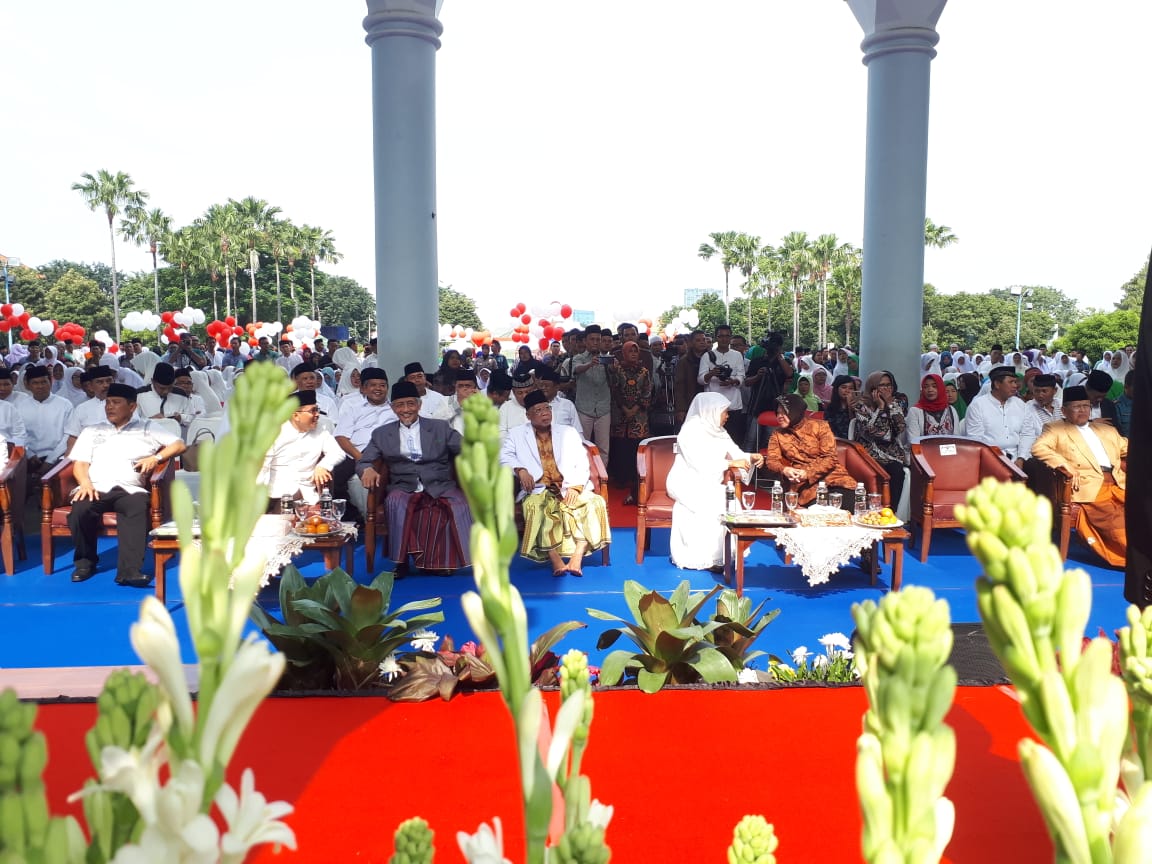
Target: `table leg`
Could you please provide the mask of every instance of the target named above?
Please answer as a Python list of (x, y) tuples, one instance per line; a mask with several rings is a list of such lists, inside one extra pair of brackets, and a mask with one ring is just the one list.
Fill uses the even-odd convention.
[(349, 576), (354, 576), (354, 558), (355, 544), (351, 539), (347, 539), (344, 544), (345, 552), (345, 569)]
[(330, 571), (339, 567), (340, 559), (340, 547), (327, 547), (323, 549), (323, 557), (326, 570)]
[(166, 563), (173, 557), (173, 553), (164, 551), (154, 550), (154, 564), (155, 574), (154, 587), (156, 599), (163, 605), (166, 601)]
[(892, 545), (892, 582), (891, 589), (894, 591), (900, 591), (902, 583), (902, 571), (904, 552), (904, 545), (902, 541), (895, 541)]
[(880, 566), (880, 556), (884, 554), (886, 545), (879, 538), (873, 541), (869, 565), (870, 584), (874, 587), (877, 583), (878, 573)]
[(725, 555), (725, 559), (723, 573), (723, 578), (726, 585), (732, 585), (733, 556), (732, 553), (734, 543), (736, 539), (732, 534), (726, 533), (724, 545)]
[(735, 554), (736, 556), (735, 564), (736, 586), (737, 596), (742, 597), (744, 580), (745, 551), (751, 546), (752, 540), (739, 537), (737, 541)]

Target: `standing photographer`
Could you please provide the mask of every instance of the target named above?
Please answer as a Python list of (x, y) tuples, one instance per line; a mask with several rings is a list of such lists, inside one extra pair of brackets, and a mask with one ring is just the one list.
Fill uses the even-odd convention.
[(175, 368), (187, 367), (201, 369), (208, 365), (208, 359), (204, 351), (194, 347), (192, 336), (189, 332), (181, 332), (178, 341), (170, 342), (167, 354), (163, 360)]
[(757, 419), (762, 412), (775, 409), (780, 396), (785, 394), (786, 384), (793, 378), (794, 368), (783, 353), (783, 334), (776, 332), (769, 332), (761, 341), (762, 353), (749, 363), (745, 383), (752, 393), (749, 410), (752, 420), (751, 427), (758, 431), (754, 447), (746, 444), (746, 448), (755, 451), (762, 449), (763, 442), (759, 440), (760, 428)]
[(743, 355), (731, 347), (732, 331), (730, 325), (722, 324), (715, 328), (716, 344), (714, 350), (707, 352), (701, 357), (697, 381), (709, 392), (719, 393), (729, 399), (728, 417), (724, 427), (734, 441), (742, 445), (745, 438), (747, 420), (741, 390), (745, 377), (745, 367)]

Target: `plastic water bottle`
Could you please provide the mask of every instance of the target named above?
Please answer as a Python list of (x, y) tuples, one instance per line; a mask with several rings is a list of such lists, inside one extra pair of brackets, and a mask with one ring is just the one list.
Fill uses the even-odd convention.
[(858, 519), (867, 513), (867, 496), (863, 482), (858, 482), (855, 489), (854, 498), (854, 514)]
[(771, 503), (773, 514), (783, 514), (784, 510), (784, 494), (782, 486), (779, 480), (775, 480), (771, 492)]
[(824, 481), (820, 481), (817, 488), (816, 499), (816, 506), (828, 506), (828, 495), (826, 483)]
[(281, 496), (280, 511), (283, 516), (290, 518), (294, 515), (294, 506), (293, 495), (285, 494)]
[(726, 513), (735, 513), (737, 508), (734, 483), (729, 481), (726, 486)]
[(335, 518), (332, 506), (333, 497), (329, 486), (324, 486), (321, 492), (319, 503), (320, 507), (320, 514), (322, 518), (329, 519)]

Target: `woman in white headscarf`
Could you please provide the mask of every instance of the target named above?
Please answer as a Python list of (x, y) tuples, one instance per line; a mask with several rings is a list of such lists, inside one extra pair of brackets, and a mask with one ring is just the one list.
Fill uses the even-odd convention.
[(1022, 377), (1025, 373), (1032, 365), (1026, 355), (1019, 351), (1015, 351), (1010, 357), (1009, 365), (1013, 366), (1015, 373), (1018, 377)]
[(138, 374), (144, 379), (145, 383), (151, 384), (152, 375), (155, 367), (161, 360), (160, 356), (149, 350), (145, 350), (133, 357), (131, 364)]
[[(341, 368), (337, 390), (337, 396), (341, 399), (347, 396), (358, 393), (360, 389), (360, 373), (359, 364), (354, 361), (347, 363)], [(338, 350), (351, 350), (346, 348)]]
[(922, 379), (927, 375), (931, 374), (939, 376), (942, 374), (940, 363), (940, 354), (935, 351), (929, 351), (921, 354), (920, 361), (920, 378)]
[(1128, 354), (1122, 347), (1112, 352), (1108, 365), (1104, 370), (1117, 382), (1123, 385), (1124, 379), (1131, 367), (1130, 359)]
[(957, 375), (964, 374), (978, 374), (976, 367), (972, 360), (962, 351), (952, 355), (952, 366), (949, 371)]
[(195, 395), (200, 397), (204, 405), (206, 417), (220, 416), (224, 410), (222, 401), (211, 386), (207, 373), (202, 370), (191, 370), (191, 376)]
[(743, 453), (724, 429), (730, 402), (723, 394), (706, 392), (697, 395), (690, 405), (682, 428), (677, 438), (675, 460), (667, 478), (668, 495), (674, 500), (670, 549), (673, 563), (681, 569), (717, 569), (723, 566), (725, 531), (719, 519), (725, 508), (724, 473), (730, 468), (746, 470), (764, 463), (760, 453)]
[(1101, 360), (1094, 365), (1094, 370), (1100, 370), (1107, 371), (1110, 365), (1113, 352), (1107, 350), (1103, 352)]
[(80, 380), (84, 370), (78, 367), (72, 367), (65, 372), (64, 384), (60, 391), (60, 395), (69, 400), (74, 406), (86, 401), (89, 397)]
[(1072, 374), (1077, 371), (1076, 367), (1069, 355), (1062, 351), (1057, 351), (1053, 356), (1050, 364), (1052, 373), (1063, 383)]
[(355, 363), (359, 369), (360, 362), (355, 352), (350, 348), (344, 346), (337, 349), (332, 355), (332, 362), (338, 368), (343, 369), (350, 363)]
[(220, 369), (216, 368), (206, 370), (211, 388), (222, 403), (228, 402), (229, 394), (229, 390)]

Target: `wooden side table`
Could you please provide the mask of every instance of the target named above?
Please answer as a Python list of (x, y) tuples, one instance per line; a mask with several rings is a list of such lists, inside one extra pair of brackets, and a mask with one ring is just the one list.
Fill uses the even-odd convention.
[[(725, 560), (724, 575), (725, 583), (731, 585), (734, 574), (737, 594), (742, 597), (744, 578), (744, 552), (757, 540), (775, 540), (777, 528), (759, 526), (724, 524), (729, 539), (725, 543)], [(903, 556), (905, 544), (910, 538), (909, 532), (902, 527), (883, 530), (875, 529), (876, 538), (874, 542), (870, 576), (872, 585), (876, 586), (880, 563), (879, 554), (882, 550), (886, 562), (891, 552), (892, 568), (891, 590), (899, 591), (902, 585)]]
[[(325, 566), (329, 571), (339, 566), (341, 551), (344, 551), (345, 565), (344, 569), (349, 575), (353, 575), (355, 542), (354, 534), (341, 533), (328, 535), (305, 540), (302, 551), (322, 551)], [(155, 536), (149, 538), (148, 547), (153, 553), (155, 565), (155, 596), (163, 604), (166, 600), (166, 566), (169, 560), (179, 553), (179, 541), (177, 537)]]

